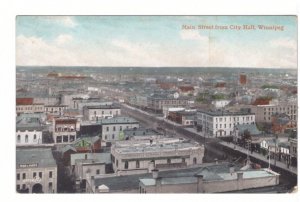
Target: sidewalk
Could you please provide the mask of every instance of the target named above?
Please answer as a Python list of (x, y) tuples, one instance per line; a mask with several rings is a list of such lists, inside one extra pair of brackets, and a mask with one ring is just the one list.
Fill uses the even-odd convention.
[[(223, 141), (218, 143), (226, 147), (237, 150), (242, 153), (247, 154), (247, 149), (244, 148), (239, 146), (232, 143), (228, 143)], [(289, 171), (295, 174), (297, 174), (297, 168), (289, 166), (291, 167), (287, 168), (287, 165), (285, 163), (278, 161), (276, 161), (276, 167), (278, 167), (285, 170)], [(254, 152), (251, 154), (250, 150), (248, 155), (254, 158), (258, 159), (267, 163), (269, 163), (269, 160), (264, 156), (258, 153)], [(271, 159), (270, 162), (270, 164), (274, 166), (274, 159)]]

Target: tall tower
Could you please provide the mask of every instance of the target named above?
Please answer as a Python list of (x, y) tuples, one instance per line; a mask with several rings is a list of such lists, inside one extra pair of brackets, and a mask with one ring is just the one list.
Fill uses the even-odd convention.
[(241, 85), (246, 85), (247, 83), (247, 75), (245, 73), (241, 73), (240, 75), (239, 82)]

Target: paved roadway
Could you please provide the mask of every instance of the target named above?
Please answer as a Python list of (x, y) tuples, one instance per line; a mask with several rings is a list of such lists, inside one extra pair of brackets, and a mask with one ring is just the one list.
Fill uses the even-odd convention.
[[(204, 143), (205, 142), (209, 144), (205, 144), (207, 149), (211, 150), (220, 155), (224, 155), (224, 152), (215, 147), (211, 147), (209, 143), (217, 143), (223, 146), (247, 155), (247, 150), (234, 144), (223, 141), (219, 139), (213, 138), (205, 138), (203, 133), (198, 132), (193, 128), (185, 128), (178, 124), (172, 122), (161, 117), (157, 117), (149, 113), (133, 107), (124, 104), (121, 105), (122, 110), (122, 114), (130, 116), (140, 121), (144, 126), (155, 128), (159, 127), (165, 129), (168, 135), (171, 135), (177, 137), (183, 137), (194, 140), (200, 143)], [(284, 170), (297, 175), (297, 168), (291, 166), (287, 169), (287, 165), (280, 161), (276, 161), (276, 166)], [(254, 152), (249, 154), (249, 156), (262, 161), (268, 164), (269, 160), (266, 157), (260, 154)], [(272, 159), (270, 163), (274, 166), (274, 159)]]

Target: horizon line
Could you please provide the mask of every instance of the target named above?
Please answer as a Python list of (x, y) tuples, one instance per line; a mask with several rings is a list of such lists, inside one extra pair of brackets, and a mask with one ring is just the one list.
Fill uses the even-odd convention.
[(71, 67), (69, 68), (76, 67), (83, 67), (102, 68), (249, 68), (266, 69), (291, 69), (295, 70), (299, 68), (298, 67), (294, 68), (295, 67), (236, 67), (218, 66), (157, 66), (159, 67), (151, 66), (95, 66), (81, 65), (75, 66), (77, 65), (70, 65), (66, 66), (56, 65), (16, 65), (16, 68), (21, 67), (26, 67), (24, 68), (32, 67), (36, 67), (40, 68), (47, 67), (55, 67), (59, 68), (64, 67)]

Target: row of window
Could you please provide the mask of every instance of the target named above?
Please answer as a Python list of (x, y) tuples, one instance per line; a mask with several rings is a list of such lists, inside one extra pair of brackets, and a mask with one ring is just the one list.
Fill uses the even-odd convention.
[[(251, 121), (249, 120), (253, 121), (253, 116), (248, 116), (244, 117), (241, 117), (244, 122), (246, 120), (247, 121)], [(215, 118), (215, 121), (218, 122), (218, 121), (221, 122), (223, 121), (226, 122), (226, 117), (222, 118), (224, 117), (220, 118), (222, 117), (218, 118)], [(233, 117), (233, 121), (239, 121), (239, 119), (240, 117)], [(230, 122), (232, 119), (232, 117), (229, 117)]]
[(43, 111), (43, 107), (16, 107), (17, 112), (18, 111), (29, 110), (38, 110)]
[[(20, 143), (21, 141), (21, 135), (17, 135), (17, 142)], [(25, 135), (25, 143), (28, 143), (29, 139), (29, 136), (27, 135)], [(35, 133), (33, 136), (33, 141), (36, 141), (37, 140), (37, 136)]]
[[(97, 115), (97, 111), (94, 111), (94, 115)], [(111, 111), (108, 113), (111, 115), (114, 113)], [(101, 114), (104, 115), (104, 112), (106, 111), (101, 111)], [(118, 115), (118, 111), (115, 111), (115, 114)]]
[[(22, 180), (26, 179), (26, 173), (22, 173)], [(49, 171), (49, 176), (48, 174), (49, 178), (52, 178), (53, 174), (52, 171)], [(17, 173), (17, 180), (20, 180), (21, 174), (19, 173)], [(42, 176), (42, 172), (38, 172), (39, 178), (42, 178), (43, 174)], [(37, 175), (37, 172), (33, 172), (33, 177), (34, 179)]]
[[(106, 132), (109, 132), (110, 131), (110, 127), (108, 125), (106, 128)], [(113, 126), (112, 129), (112, 131), (116, 131), (116, 126)], [(123, 129), (123, 127), (121, 126), (119, 126), (119, 131), (122, 131)], [(129, 129), (129, 127), (127, 124), (126, 129)]]
[[(239, 123), (234, 123), (233, 126), (239, 125)], [(221, 129), (222, 128), (222, 124), (219, 124), (219, 128)], [(232, 124), (229, 124), (229, 128), (232, 128)], [(227, 126), (225, 123), (223, 128), (226, 129), (226, 125)], [(218, 128), (218, 124), (216, 124), (216, 128)], [(249, 125), (249, 123), (245, 123), (248, 125)], [(250, 123), (253, 124), (254, 124), (254, 122)]]
[[(51, 182), (49, 182), (48, 185), (49, 192), (52, 192), (53, 187), (53, 183)], [(21, 189), (21, 185), (19, 184), (18, 183), (16, 187), (17, 191), (20, 191)], [(22, 190), (25, 190), (26, 188), (26, 184), (22, 184)]]
[[(286, 107), (280, 108), (282, 107), (278, 108), (264, 108), (264, 111), (268, 111), (266, 110), (271, 111), (275, 111), (273, 110), (278, 111), (285, 111), (285, 110), (289, 111), (290, 109), (289, 107), (285, 108)], [(295, 114), (296, 112), (296, 106), (291, 106), (291, 111), (292, 110), (293, 110)], [(293, 109), (294, 107), (294, 110)], [(292, 114), (292, 111), (291, 112)]]
[[(128, 169), (129, 165), (129, 162), (127, 161), (125, 161), (124, 165), (124, 169)], [(135, 168), (140, 168), (140, 161), (138, 160), (137, 159)], [(193, 164), (197, 164), (197, 159), (195, 158), (193, 158)], [(171, 160), (169, 157), (167, 160), (167, 164), (171, 164)], [(186, 161), (186, 159), (184, 158), (182, 158), (182, 163), (185, 163)], [(118, 160), (116, 160), (116, 165), (118, 168)], [(155, 161), (154, 159), (150, 162), (153, 162), (155, 166)]]

